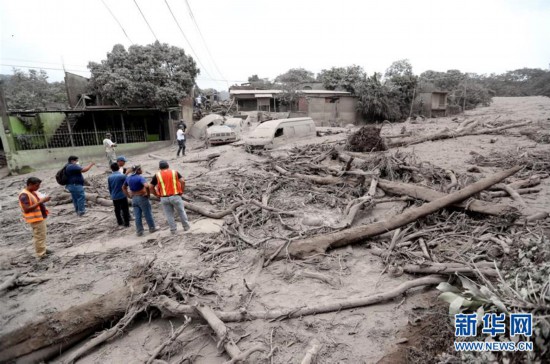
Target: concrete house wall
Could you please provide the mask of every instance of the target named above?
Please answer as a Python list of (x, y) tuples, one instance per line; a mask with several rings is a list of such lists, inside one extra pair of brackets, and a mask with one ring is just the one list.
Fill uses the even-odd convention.
[(355, 124), (357, 120), (356, 106), (357, 102), (356, 98), (349, 96), (342, 96), (338, 97), (308, 97), (308, 116), (313, 119), (317, 126), (343, 126), (347, 124)]

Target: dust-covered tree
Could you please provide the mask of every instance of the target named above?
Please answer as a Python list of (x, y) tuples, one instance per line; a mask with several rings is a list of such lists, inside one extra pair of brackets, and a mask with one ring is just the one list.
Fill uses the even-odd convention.
[(32, 69), (27, 72), (13, 68), (13, 75), (4, 76), (3, 84), (7, 107), (10, 109), (21, 109), (25, 110), (32, 109), (47, 109), (48, 105), (54, 103), (67, 104), (67, 97), (64, 82), (48, 82), (48, 74), (43, 70), (38, 70)]
[(395, 121), (403, 118), (399, 105), (399, 101), (388, 87), (382, 81), (381, 74), (375, 73), (371, 76), (366, 78), (357, 84), (357, 88), (356, 92), (358, 98), (357, 107), (365, 121), (382, 121), (386, 120)]
[(275, 78), (275, 82), (283, 84), (290, 84), (297, 85), (301, 83), (310, 82), (314, 82), (315, 80), (314, 73), (303, 68), (293, 68)]
[(341, 89), (349, 92), (355, 95), (357, 91), (357, 84), (365, 80), (366, 76), (366, 73), (362, 67), (357, 65), (354, 65), (346, 67), (333, 67), (330, 69), (325, 69), (320, 72), (317, 79), (324, 84), (323, 85), (326, 89), (331, 90)]
[(492, 102), (492, 96), (495, 94), (484, 84), (483, 77), (473, 73), (464, 73), (458, 70), (448, 70), (445, 72), (439, 72), (430, 70), (423, 72), (420, 76), (420, 84), (419, 88), (420, 92), (445, 91), (449, 92), (449, 104), (458, 108), (472, 109), (480, 105), (487, 106)]
[(273, 83), (267, 78), (261, 78), (256, 74), (255, 74), (247, 78), (250, 85), (256, 89), (269, 89), (273, 88)]
[(403, 117), (407, 115), (416, 94), (416, 89), (418, 82), (418, 77), (414, 75), (411, 63), (406, 58), (392, 63), (385, 73), (385, 84), (388, 86), (399, 106), (400, 112)]
[(100, 63), (90, 62), (88, 66), (91, 72), (90, 85), (91, 91), (105, 99), (110, 100), (121, 106), (140, 105), (163, 108), (178, 105), (181, 99), (188, 95), (195, 82), (195, 78), (200, 72), (193, 58), (187, 55), (183, 49), (158, 42), (146, 46), (132, 45), (126, 50), (123, 45), (118, 44), (114, 46), (111, 52), (107, 53), (107, 58)]

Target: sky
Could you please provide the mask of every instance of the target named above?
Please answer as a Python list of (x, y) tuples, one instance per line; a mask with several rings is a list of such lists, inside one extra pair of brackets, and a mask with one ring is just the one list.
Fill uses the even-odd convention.
[[(417, 74), (427, 70), (445, 71), (451, 69), (479, 73), (500, 73), (524, 67), (549, 69), (550, 65), (550, 0), (464, 0), (460, 1), (400, 0), (338, 0), (59, 0), (0, 0), (0, 74), (11, 74), (13, 69), (42, 68), (48, 72), (50, 81), (63, 80), (63, 69), (88, 77), (87, 65), (89, 61), (101, 62), (114, 45), (150, 44), (156, 40), (182, 48), (196, 60), (201, 71), (197, 81), (198, 87), (226, 90), (230, 85), (247, 82), (248, 77), (255, 74), (262, 78), (273, 78), (291, 68), (305, 68), (315, 73), (325, 69), (356, 64), (362, 66), (368, 73), (383, 72), (396, 60), (408, 58)], [(171, 9), (180, 26), (180, 30), (169, 9)]]

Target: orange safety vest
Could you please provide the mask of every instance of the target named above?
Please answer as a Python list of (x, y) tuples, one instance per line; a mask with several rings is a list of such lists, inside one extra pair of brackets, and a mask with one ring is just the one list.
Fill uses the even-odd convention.
[[(19, 200), (19, 204), (26, 222), (31, 223), (39, 222), (44, 220), (40, 206), (38, 206), (29, 212), (24, 212), (23, 205)], [(32, 193), (26, 189), (23, 189), (19, 195), (24, 194), (28, 196), (29, 201), (29, 205), (33, 205), (39, 201), (37, 197)], [(46, 215), (48, 215), (48, 211), (46, 208)]]
[(176, 195), (181, 195), (183, 192), (183, 187), (178, 178), (178, 173), (174, 170), (166, 169), (158, 172), (156, 176), (157, 178), (157, 184), (156, 189), (158, 193), (161, 197)]

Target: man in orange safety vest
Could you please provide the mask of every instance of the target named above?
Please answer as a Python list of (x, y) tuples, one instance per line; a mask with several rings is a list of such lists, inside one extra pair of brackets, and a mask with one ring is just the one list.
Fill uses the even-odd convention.
[(47, 219), (48, 211), (45, 205), (46, 202), (50, 201), (51, 197), (41, 195), (38, 190), (42, 181), (36, 177), (31, 177), (27, 179), (27, 187), (21, 191), (19, 195), (19, 202), (25, 222), (29, 224), (32, 228), (34, 245), (37, 256), (39, 259), (44, 258), (47, 252), (51, 253), (51, 251), (46, 249), (46, 234), (47, 232), (45, 219)]
[(151, 192), (158, 197), (160, 197), (161, 204), (172, 234), (176, 234), (177, 226), (175, 221), (174, 210), (178, 213), (184, 230), (186, 231), (190, 229), (190, 227), (183, 203), (182, 196), (185, 186), (185, 182), (180, 173), (169, 168), (168, 162), (164, 161), (159, 161), (159, 167), (160, 171), (152, 178), (151, 184), (153, 187)]

